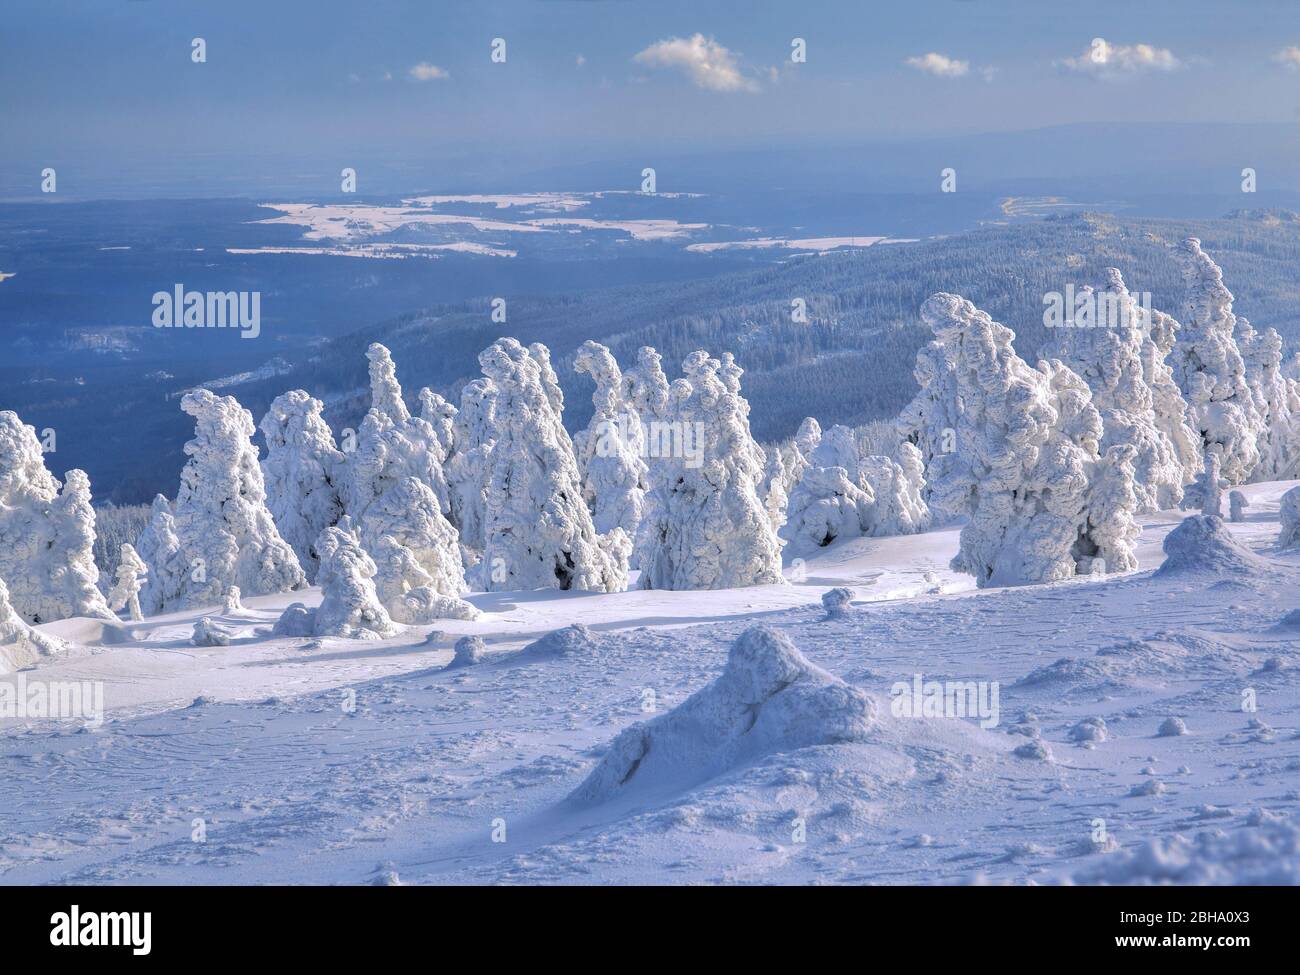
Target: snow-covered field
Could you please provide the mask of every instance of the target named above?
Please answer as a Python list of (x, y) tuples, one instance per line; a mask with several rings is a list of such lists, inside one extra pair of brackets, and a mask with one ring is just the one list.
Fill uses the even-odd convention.
[[(794, 584), (712, 592), (480, 593), (468, 597), (484, 615), (379, 641), (271, 638), (269, 629), (290, 601), (318, 602), (318, 591), (245, 599), (246, 611), (223, 617), (219, 607), (118, 624), (72, 618), (40, 628), (74, 642), (72, 649), (0, 682), (103, 681), (107, 717), (97, 729), (66, 721), (0, 719), (0, 879), (7, 883), (651, 883), (1300, 882), (1300, 625), (1281, 622), (1300, 605), (1300, 552), (1277, 553), (1278, 500), (1292, 482), (1247, 485), (1247, 520), (1227, 527), (1264, 561), (1248, 570), (1192, 569), (1158, 574), (1162, 541), (1181, 513), (1144, 516), (1135, 575), (976, 592), (971, 577), (949, 572), (956, 530), (843, 542), (786, 571)], [(926, 681), (997, 682), (997, 721), (897, 715), (890, 689), (918, 674)], [(191, 646), (193, 622), (211, 614), (237, 632), (227, 647)], [(482, 663), (448, 669), (456, 638), (477, 633), (488, 648)], [(836, 585), (853, 588), (856, 600), (842, 618), (828, 619), (819, 596)], [(783, 636), (803, 655), (751, 653), (755, 639), (775, 647)], [(757, 623), (778, 635), (752, 635), (727, 664), (733, 643)], [(658, 717), (656, 724), (611, 744), (624, 728)], [(590, 629), (532, 644), (573, 622)], [(1187, 734), (1160, 734), (1168, 718), (1181, 718)]]

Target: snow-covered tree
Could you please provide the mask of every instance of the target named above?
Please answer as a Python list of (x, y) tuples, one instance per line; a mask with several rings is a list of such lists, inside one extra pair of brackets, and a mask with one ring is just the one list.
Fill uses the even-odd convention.
[(425, 386), (418, 392), (421, 405), (421, 418), (432, 427), (444, 454), (444, 468), (456, 450), (455, 428), (458, 411), (456, 407), (439, 394)]
[(905, 441), (897, 448), (895, 458), (878, 455), (866, 455), (859, 459), (859, 483), (870, 487), (874, 501), (868, 513), (869, 518), (868, 535), (885, 536), (917, 533), (928, 529), (930, 522), (930, 511), (923, 497), (924, 489), (923, 465), (919, 448)]
[(303, 614), (300, 603), (290, 607), (286, 614), (293, 612), (295, 621), (292, 627), (285, 626), (281, 629), (299, 629), (304, 621), (310, 623), (310, 635), (339, 637), (351, 639), (382, 639), (396, 635), (399, 631), (377, 596), (373, 579), (376, 573), (375, 563), (359, 544), (355, 535), (341, 526), (326, 528), (315, 544), (321, 560), (318, 580), (322, 593), (321, 605)]
[(123, 543), (121, 547), (121, 556), (116, 572), (116, 580), (108, 598), (109, 608), (115, 611), (126, 609), (131, 620), (136, 621), (143, 619), (140, 605), (139, 596), (148, 572), (148, 567), (130, 543)]
[(461, 545), (473, 551), (481, 551), (484, 544), (483, 517), (486, 506), (486, 493), (491, 467), (490, 459), (496, 440), (496, 402), (498, 390), (489, 379), (477, 379), (466, 384), (462, 390), (461, 407), (455, 419), (454, 434), (455, 449), (445, 470), (450, 492), (451, 521), (459, 529)]
[(281, 536), (267, 507), (263, 477), (256, 448), (251, 441), (254, 430), (251, 414), (232, 397), (220, 397), (205, 388), (185, 393), (180, 406), (196, 420), (196, 436), (183, 448), (189, 459), (181, 473), (180, 487), (173, 508), (178, 559), (189, 568), (179, 575), (177, 595), (163, 606), (163, 611), (220, 603), (228, 587), (237, 584), (246, 595), (262, 595), (302, 588), (307, 582), (292, 548)]
[(268, 508), (281, 535), (292, 547), (309, 581), (313, 581), (320, 561), (312, 545), (324, 529), (336, 524), (343, 513), (343, 488), (346, 480), (345, 455), (337, 448), (333, 434), (322, 414), (323, 403), (302, 390), (293, 390), (276, 397), (259, 425), (269, 448), (268, 455), (262, 462)]
[(1279, 513), (1280, 523), (1279, 546), (1284, 549), (1290, 549), (1300, 546), (1300, 487), (1293, 487), (1283, 494), (1280, 502)]
[(1283, 342), (1276, 330), (1269, 328), (1261, 332), (1255, 330), (1244, 316), (1237, 316), (1237, 341), (1243, 357), (1247, 385), (1253, 395), (1263, 426), (1263, 433), (1259, 443), (1260, 461), (1251, 476), (1251, 480), (1262, 481), (1288, 479), (1295, 477), (1300, 466), (1300, 384), (1283, 373)]
[(1239, 490), (1232, 490), (1229, 495), (1229, 501), (1230, 513), (1229, 520), (1235, 523), (1239, 523), (1245, 521), (1245, 510), (1248, 505), (1245, 495)]
[(933, 488), (947, 510), (964, 510), (970, 515), (953, 568), (973, 574), (980, 586), (1012, 585), (1065, 579), (1097, 567), (1093, 559), (1104, 558), (1108, 569), (1130, 566), (1133, 552), (1125, 547), (1132, 534), (1123, 522), (1132, 520), (1132, 486), (1123, 482), (1133, 471), (1118, 452), (1104, 463), (1097, 449), (1103, 428), (1086, 383), (1060, 362), (1045, 362), (1035, 370), (1013, 352), (1014, 333), (959, 296), (940, 293), (925, 301), (921, 317), (934, 331), (954, 369), (956, 391), (962, 405), (955, 436), (956, 450), (951, 468)]
[(662, 356), (652, 347), (643, 347), (638, 351), (637, 364), (625, 371), (626, 401), (638, 414), (644, 423), (664, 419), (669, 403), (669, 383), (662, 368)]
[(863, 488), (840, 466), (808, 466), (790, 496), (785, 523), (779, 535), (788, 545), (788, 555), (804, 556), (835, 541), (861, 537), (875, 498), (869, 487)]
[(136, 543), (137, 554), (148, 568), (148, 575), (140, 594), (142, 611), (147, 617), (163, 612), (163, 606), (176, 603), (182, 587), (181, 576), (190, 570), (180, 557), (180, 544), (171, 505), (162, 494), (157, 494), (152, 504), (151, 518)]
[(32, 426), (24, 424), (12, 410), (0, 412), (0, 578), (7, 580), (12, 608), (28, 623), (44, 623), (72, 616), (89, 616), (115, 620), (97, 587), (98, 573), (93, 556), (95, 520), (88, 477), (80, 469), (67, 472), (63, 488), (45, 467), (40, 443)]
[(1221, 270), (1203, 250), (1197, 237), (1186, 238), (1180, 250), (1188, 293), (1185, 312), (1172, 357), (1174, 374), (1192, 411), (1205, 447), (1220, 456), (1223, 476), (1232, 484), (1244, 483), (1260, 462), (1259, 444), (1266, 429), (1246, 380), (1245, 365), (1234, 337), (1237, 321), (1232, 309), (1233, 296), (1223, 283)]
[(598, 536), (583, 497), (572, 441), (565, 431), (553, 389), (544, 369), (548, 361), (511, 338), (503, 338), (479, 354), (480, 365), (497, 390), (495, 403), (497, 439), (490, 456), (491, 473), (486, 496), (483, 557), (479, 567), (481, 584), (489, 591), (552, 588), (613, 592), (625, 588), (631, 541), (619, 527)]
[(673, 457), (661, 459), (642, 536), (640, 588), (652, 589), (715, 589), (782, 583), (780, 544), (758, 493), (764, 466), (762, 455), (749, 432), (747, 418), (748, 406), (738, 392), (738, 373), (731, 369), (721, 378), (722, 363), (700, 350), (687, 357), (683, 366), (684, 378), (672, 383), (665, 415), (678, 431), (692, 429), (703, 433), (702, 452), (674, 451)]
[(371, 554), (377, 565), (376, 585), (381, 601), (395, 620), (402, 623), (423, 624), (438, 618), (473, 619), (478, 612), (459, 597), (468, 591), (463, 574), (456, 529), (445, 518), (431, 489), (419, 480), (409, 477), (398, 482), (370, 507), (359, 525), (359, 536), (366, 551)]
[(1184, 472), (1183, 480), (1184, 488), (1203, 468), (1203, 443), (1195, 413), (1188, 404), (1174, 375), (1171, 359), (1181, 325), (1175, 318), (1157, 309), (1151, 309), (1147, 321), (1146, 335), (1142, 348), (1143, 377), (1151, 391), (1156, 427), (1167, 436), (1174, 449), (1177, 461)]
[(576, 352), (574, 371), (589, 374), (596, 384), (592, 399), (594, 411), (588, 427), (573, 437), (574, 448), (582, 481), (584, 498), (592, 512), (596, 532), (603, 534), (619, 526), (634, 539), (644, 510), (648, 470), (642, 458), (645, 452), (644, 432), (639, 414), (625, 396), (625, 383), (617, 362), (607, 347), (589, 340)]
[[(1097, 307), (1100, 321), (1058, 327), (1043, 353), (1045, 357), (1059, 359), (1090, 386), (1093, 407), (1099, 412), (1103, 423), (1102, 451), (1120, 443), (1134, 447), (1135, 491), (1140, 512), (1175, 508), (1181, 500), (1183, 486), (1195, 472), (1184, 468), (1173, 441), (1157, 421), (1154, 394), (1146, 379), (1144, 356), (1148, 342), (1146, 312), (1127, 288), (1118, 269), (1108, 267), (1106, 289), (1096, 293), (1089, 286), (1079, 292), (1087, 307)], [(1173, 406), (1185, 419), (1186, 407), (1180, 398)]]
[[(901, 439), (916, 446), (922, 459), (924, 479), (928, 485), (944, 478), (956, 449), (955, 441), (958, 416), (961, 410), (953, 367), (948, 361), (943, 344), (934, 339), (918, 350), (913, 372), (919, 387), (918, 393), (899, 415), (898, 432)], [(924, 498), (933, 509), (940, 507), (928, 488)], [(938, 511), (945, 520), (959, 512)]]

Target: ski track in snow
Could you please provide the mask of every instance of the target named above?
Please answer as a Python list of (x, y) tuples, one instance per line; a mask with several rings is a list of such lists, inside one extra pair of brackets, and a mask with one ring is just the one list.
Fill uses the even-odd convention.
[[(1146, 517), (1134, 576), (981, 592), (946, 567), (957, 546), (956, 530), (848, 542), (807, 560), (807, 576), (798, 585), (712, 592), (474, 593), (482, 619), (421, 627), (379, 642), (269, 638), (270, 625), (289, 601), (318, 602), (318, 591), (248, 599), (244, 614), (213, 617), (240, 630), (230, 647), (197, 648), (187, 642), (199, 611), (107, 627), (84, 619), (43, 626), (81, 645), (24, 673), (28, 680), (104, 680), (108, 719), (93, 731), (72, 723), (0, 718), (0, 881), (7, 883), (377, 883), (395, 874), (404, 883), (909, 883), (1284, 880), (1300, 879), (1300, 629), (1276, 625), (1300, 603), (1300, 553), (1276, 553), (1278, 499), (1293, 482), (1247, 486), (1248, 520), (1229, 526), (1236, 539), (1270, 561), (1264, 576), (1151, 576), (1178, 512)], [(620, 730), (640, 720), (647, 689), (661, 714), (719, 677), (734, 638), (757, 621), (786, 634), (808, 660), (875, 698), (878, 721), (869, 741), (778, 752), (699, 784), (663, 794), (644, 790), (591, 807), (566, 802)], [(890, 687), (918, 672), (925, 680), (999, 681), (1001, 723), (985, 731), (973, 720), (900, 718), (890, 714)], [(592, 628), (592, 645), (563, 658), (519, 655), (524, 644), (577, 620)], [(482, 664), (443, 671), (459, 635), (483, 635), (489, 652)], [(845, 584), (857, 597), (845, 619), (825, 620), (821, 592)], [(1079, 744), (1069, 731), (1090, 716), (1105, 719), (1106, 740)], [(1012, 754), (1037, 736), (1049, 747), (1050, 761)], [(1171, 715), (1185, 719), (1188, 735), (1160, 737), (1158, 728)], [(1101, 853), (1090, 839), (1100, 818), (1115, 849)], [(1241, 711), (1242, 689), (1255, 688), (1259, 712)], [(504, 821), (505, 842), (493, 842), (494, 821)], [(803, 820), (807, 841), (794, 840), (795, 820)], [(207, 841), (190, 838), (201, 818)]]

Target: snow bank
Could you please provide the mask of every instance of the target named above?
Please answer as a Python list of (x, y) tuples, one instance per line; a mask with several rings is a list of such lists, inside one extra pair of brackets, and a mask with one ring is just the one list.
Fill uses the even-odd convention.
[(814, 746), (868, 740), (874, 721), (874, 703), (869, 696), (808, 662), (785, 635), (762, 625), (745, 631), (735, 642), (722, 675), (668, 713), (626, 729), (615, 738), (604, 758), (569, 798), (581, 804), (601, 803), (643, 789), (666, 790), (688, 787), (771, 754)]
[(549, 658), (575, 655), (590, 656), (599, 649), (599, 643), (587, 626), (581, 623), (574, 623), (569, 626), (556, 630), (529, 644), (523, 648), (522, 655), (527, 658)]

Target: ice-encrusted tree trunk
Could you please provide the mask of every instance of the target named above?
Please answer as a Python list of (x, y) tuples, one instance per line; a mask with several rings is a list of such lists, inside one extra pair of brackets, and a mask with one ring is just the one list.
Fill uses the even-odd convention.
[(180, 560), (180, 546), (171, 505), (162, 494), (157, 494), (152, 504), (151, 518), (136, 543), (136, 552), (148, 568), (148, 575), (140, 595), (141, 608), (144, 615), (151, 616), (162, 612), (164, 606), (176, 602), (182, 587), (181, 576), (190, 570)]
[(1205, 447), (1220, 456), (1223, 475), (1232, 485), (1245, 483), (1260, 461), (1259, 444), (1266, 430), (1246, 380), (1244, 362), (1234, 336), (1237, 321), (1232, 309), (1233, 296), (1223, 283), (1221, 270), (1202, 249), (1200, 240), (1189, 236), (1179, 249), (1188, 293), (1185, 311), (1173, 354), (1173, 372), (1191, 408)]
[(281, 535), (292, 546), (309, 582), (314, 580), (320, 562), (313, 544), (324, 529), (337, 524), (344, 511), (343, 489), (346, 478), (345, 455), (337, 448), (332, 431), (322, 415), (323, 403), (302, 390), (293, 390), (276, 397), (259, 425), (268, 445), (268, 455), (262, 462), (268, 508)]
[(956, 448), (955, 442), (957, 422), (961, 409), (953, 366), (948, 362), (943, 344), (934, 339), (918, 350), (913, 371), (919, 390), (910, 403), (901, 411), (898, 421), (898, 432), (901, 439), (916, 446), (922, 459), (924, 480), (927, 485), (924, 495), (927, 504), (945, 519), (959, 513), (942, 510), (927, 486), (944, 478)]
[(750, 435), (747, 420), (748, 407), (738, 391), (738, 374), (729, 370), (727, 377), (718, 376), (724, 364), (701, 350), (688, 356), (683, 365), (684, 378), (672, 383), (665, 415), (675, 430), (703, 438), (694, 451), (679, 450), (661, 462), (642, 539), (640, 587), (646, 589), (722, 589), (784, 582), (781, 573), (781, 546), (757, 491), (764, 472), (761, 454)]
[(256, 448), (251, 441), (254, 430), (252, 415), (232, 397), (220, 397), (205, 389), (196, 389), (182, 396), (181, 408), (196, 419), (196, 436), (183, 447), (189, 459), (181, 473), (180, 485), (173, 511), (178, 548), (177, 558), (189, 568), (179, 576), (179, 589), (173, 606), (169, 600), (163, 611), (221, 603), (228, 588), (236, 584), (246, 596), (284, 592), (306, 586), (306, 579), (292, 547), (281, 537), (266, 503), (265, 486)]
[[(1098, 322), (1066, 324), (1053, 330), (1054, 334), (1042, 352), (1045, 357), (1059, 359), (1087, 383), (1103, 423), (1102, 452), (1114, 445), (1129, 445), (1134, 448), (1135, 492), (1139, 510), (1150, 512), (1175, 508), (1182, 499), (1183, 487), (1195, 473), (1182, 465), (1173, 441), (1157, 421), (1154, 396), (1146, 378), (1143, 358), (1147, 337), (1147, 314), (1127, 288), (1118, 269), (1108, 267), (1106, 288), (1098, 292), (1087, 286), (1079, 292), (1087, 306), (1096, 307)], [(1185, 415), (1185, 404), (1174, 404)]]
[(13, 607), (27, 623), (44, 623), (72, 616), (89, 616), (115, 620), (97, 587), (98, 573), (93, 557), (95, 522), (88, 477), (80, 470), (69, 471), (62, 486), (45, 467), (42, 448), (34, 427), (23, 423), (12, 410), (0, 412), (0, 577), (7, 580)]
[(1283, 340), (1273, 327), (1260, 332), (1255, 330), (1244, 316), (1237, 316), (1237, 341), (1242, 353), (1248, 387), (1252, 393), (1263, 424), (1263, 434), (1259, 443), (1260, 461), (1251, 475), (1251, 480), (1262, 481), (1290, 479), (1296, 476), (1300, 462), (1300, 384), (1282, 373)]
[(478, 358), (485, 374), (496, 387), (496, 441), (490, 457), (491, 473), (486, 498), (483, 559), (479, 566), (480, 583), (489, 591), (548, 588), (614, 592), (625, 588), (631, 541), (619, 527), (598, 536), (583, 497), (572, 441), (565, 429), (543, 366), (547, 362), (512, 338), (503, 338), (482, 352)]
[(483, 524), (491, 455), (496, 442), (496, 387), (489, 379), (477, 379), (466, 384), (462, 390), (461, 407), (455, 419), (455, 448), (446, 470), (450, 493), (451, 521), (459, 529), (461, 546), (475, 552), (481, 552), (484, 544)]
[(963, 408), (958, 420), (954, 463), (935, 489), (948, 510), (965, 510), (970, 514), (952, 568), (972, 574), (981, 587), (1063, 580), (1090, 569), (1103, 546), (1112, 549), (1106, 568), (1129, 563), (1123, 540), (1132, 534), (1122, 523), (1134, 515), (1125, 506), (1125, 466), (1118, 457), (1100, 471), (1101, 419), (1091, 404), (1088, 386), (1064, 364), (1047, 361), (1035, 370), (1013, 352), (1014, 333), (959, 296), (939, 292), (924, 303), (921, 317), (933, 330), (954, 368), (956, 387)]
[(584, 499), (592, 512), (596, 532), (603, 534), (619, 526), (634, 540), (643, 514), (648, 483), (648, 469), (642, 457), (645, 452), (645, 434), (640, 416), (625, 395), (625, 383), (617, 362), (607, 347), (589, 340), (576, 352), (574, 370), (590, 375), (595, 383), (592, 418), (587, 428), (573, 437), (574, 449), (582, 481)]
[(444, 517), (431, 488), (409, 476), (396, 484), (371, 506), (357, 528), (364, 549), (373, 556), (377, 566), (376, 585), (381, 601), (395, 621), (420, 625), (441, 618), (472, 619), (478, 613), (460, 598), (468, 590), (463, 573), (456, 529)]
[(116, 611), (126, 609), (131, 620), (136, 621), (143, 619), (139, 598), (148, 570), (147, 566), (130, 543), (123, 543), (121, 547), (121, 556), (116, 572), (116, 579), (108, 598), (108, 603), (111, 610)]

